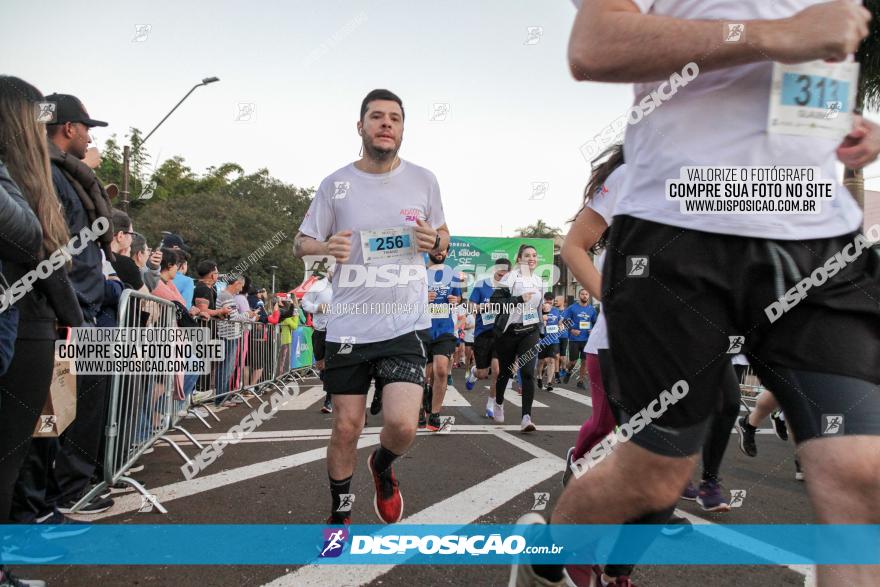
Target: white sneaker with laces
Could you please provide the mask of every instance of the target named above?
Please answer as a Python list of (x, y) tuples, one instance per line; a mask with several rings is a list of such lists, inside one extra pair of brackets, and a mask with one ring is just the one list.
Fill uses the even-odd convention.
[[(512, 564), (507, 587), (575, 587), (575, 584), (569, 576), (567, 572), (563, 571), (563, 578), (559, 581), (551, 581), (537, 575), (531, 565), (527, 564)], [(547, 523), (543, 517), (536, 513), (531, 512), (521, 517), (517, 520), (516, 525), (529, 525), (538, 524), (542, 525)], [(594, 582), (591, 581), (591, 587), (594, 587)]]
[(531, 420), (530, 415), (527, 414), (523, 416), (521, 423), (521, 432), (523, 433), (532, 432), (536, 430), (536, 428)]
[(503, 405), (498, 405), (500, 404), (495, 403), (493, 407), (493, 418), (496, 423), (504, 423), (504, 410)]

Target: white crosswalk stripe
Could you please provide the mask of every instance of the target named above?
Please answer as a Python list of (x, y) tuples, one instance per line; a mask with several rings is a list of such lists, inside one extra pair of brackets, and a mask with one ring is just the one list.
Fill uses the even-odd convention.
[(323, 399), (326, 396), (322, 385), (318, 385), (301, 392), (298, 396), (279, 408), (279, 410), (283, 410), (287, 411), (292, 410), (303, 410), (307, 409), (318, 401)]

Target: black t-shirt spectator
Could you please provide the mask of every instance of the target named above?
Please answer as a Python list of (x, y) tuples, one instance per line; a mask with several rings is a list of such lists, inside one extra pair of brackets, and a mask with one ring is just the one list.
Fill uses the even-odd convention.
[(128, 287), (135, 290), (139, 290), (143, 285), (140, 270), (134, 261), (130, 257), (117, 254), (114, 261), (111, 263), (121, 281)]
[(208, 309), (212, 310), (216, 310), (216, 292), (213, 287), (209, 287), (203, 281), (196, 281), (194, 291), (193, 300), (200, 299), (204, 299), (208, 300)]

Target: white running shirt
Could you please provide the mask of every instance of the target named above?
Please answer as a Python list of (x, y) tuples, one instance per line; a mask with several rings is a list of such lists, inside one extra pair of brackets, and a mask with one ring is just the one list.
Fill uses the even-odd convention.
[[(624, 182), (626, 164), (620, 166), (611, 173), (602, 187), (591, 200), (588, 207), (600, 214), (609, 226), (611, 225), (616, 204), (619, 200), (622, 186)], [(585, 352), (592, 354), (598, 354), (598, 349), (609, 349), (609, 342), (605, 315), (600, 301), (599, 315), (585, 347)], [(606, 252), (603, 250), (596, 260), (595, 265), (601, 276)]]
[[(428, 292), (424, 256), (417, 252), (402, 257), (375, 260), (365, 265), (360, 231), (415, 227), (419, 218), (424, 219), (435, 229), (443, 225), (445, 220), (438, 183), (431, 171), (402, 159), (397, 168), (386, 174), (368, 174), (350, 164), (334, 172), (323, 180), (299, 229), (304, 234), (323, 242), (339, 231), (352, 230), (350, 258), (346, 263), (338, 263), (332, 279), (333, 299), (327, 330), (327, 341), (359, 344), (389, 340), (412, 331), (430, 328), (431, 320), (427, 310)], [(374, 278), (366, 281), (354, 278), (358, 272)]]
[[(857, 230), (861, 222), (861, 212), (851, 195), (840, 183), (835, 152), (840, 140), (767, 133), (767, 127), (773, 63), (767, 61), (707, 72), (703, 72), (636, 124), (626, 126), (625, 156), (631, 171), (623, 188), (626, 197), (621, 199), (615, 213), (694, 230), (751, 237), (795, 240), (834, 237)], [(746, 214), (686, 214), (679, 212), (679, 201), (667, 201), (665, 197), (666, 180), (679, 178), (683, 166), (769, 166), (820, 166), (822, 180), (835, 180), (834, 199), (821, 201), (821, 214), (750, 213)], [(777, 19), (789, 17), (824, 0), (632, 0), (643, 13), (695, 20), (721, 20), (735, 23), (751, 19)], [(659, 82), (635, 84), (635, 104), (659, 86)]]

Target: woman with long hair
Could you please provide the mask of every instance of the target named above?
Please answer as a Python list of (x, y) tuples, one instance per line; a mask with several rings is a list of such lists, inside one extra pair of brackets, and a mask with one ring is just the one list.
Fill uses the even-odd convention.
[[(6, 373), (0, 377), (0, 454), (5, 455), (0, 461), (0, 523), (9, 523), (13, 491), (18, 474), (28, 453), (30, 439), (48, 394), (53, 372), (54, 348), (58, 327), (80, 326), (83, 317), (73, 289), (67, 278), (65, 266), (60, 266), (45, 278), (37, 278), (30, 290), (13, 304), (20, 316), (12, 360)], [(2, 247), (3, 275), (8, 283), (14, 283), (33, 270), (52, 253), (68, 243), (69, 238), (67, 225), (52, 183), (45, 125), (37, 120), (38, 105), (44, 98), (36, 88), (21, 79), (9, 76), (0, 76), (0, 184), (7, 193), (18, 194), (39, 224), (40, 238), (25, 249), (20, 243)], [(54, 512), (48, 518), (37, 522), (57, 524), (63, 521), (64, 515)], [(9, 573), (0, 566), (0, 581), (16, 584)], [(3, 213), (4, 228), (10, 218)], [(8, 244), (4, 234), (4, 245)]]
[(496, 384), (496, 393), (493, 417), (496, 422), (504, 423), (503, 403), (506, 386), (518, 369), (521, 375), (522, 409), (521, 432), (526, 433), (537, 430), (531, 418), (531, 410), (535, 389), (535, 376), (541, 305), (545, 288), (543, 280), (534, 273), (537, 262), (537, 251), (532, 245), (522, 244), (518, 250), (515, 268), (504, 277), (500, 285), (491, 296), (491, 303), (502, 305), (502, 314), (506, 314), (506, 318), (496, 319), (495, 328), (496, 336), (495, 349), (499, 362), (499, 372)]

